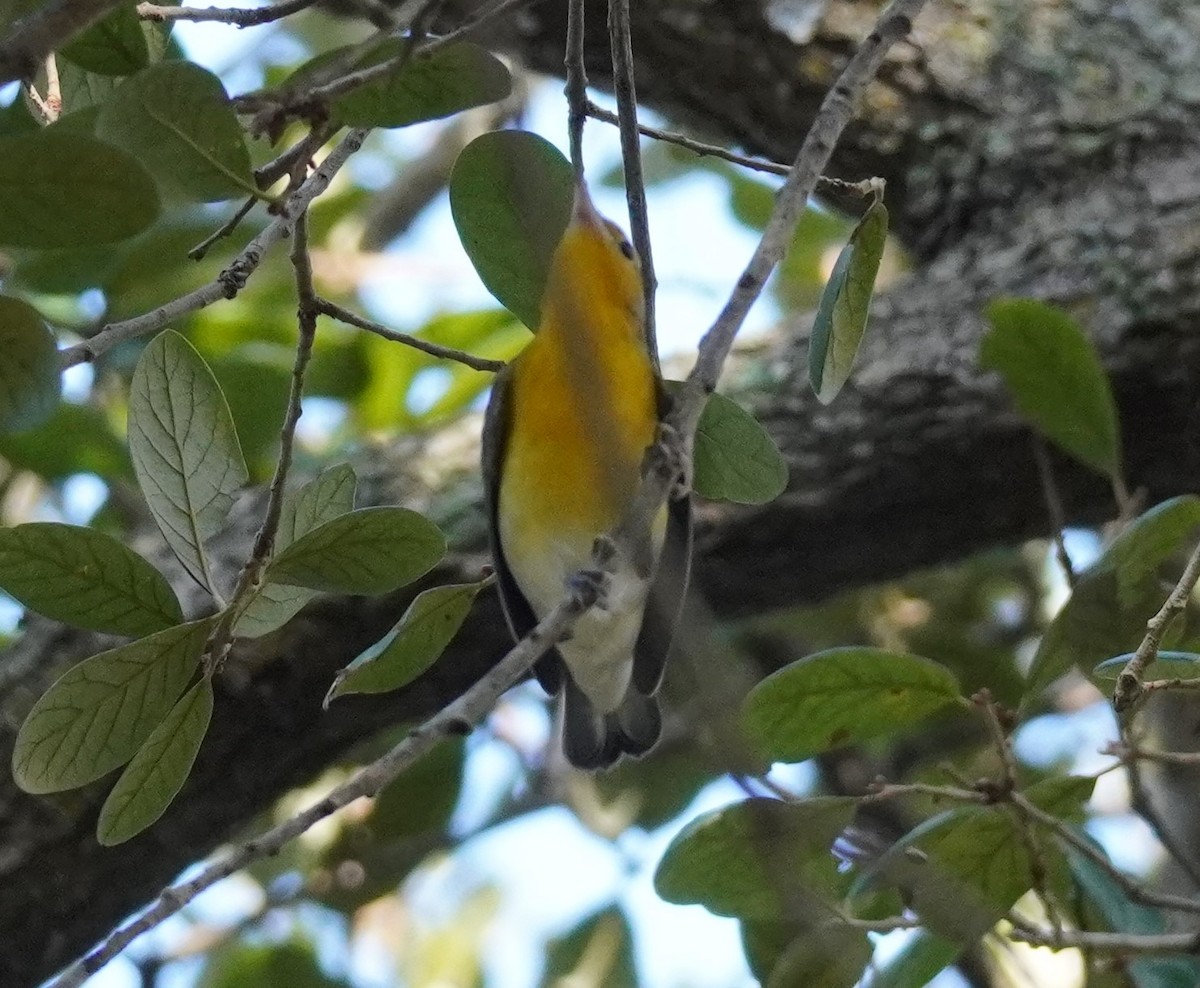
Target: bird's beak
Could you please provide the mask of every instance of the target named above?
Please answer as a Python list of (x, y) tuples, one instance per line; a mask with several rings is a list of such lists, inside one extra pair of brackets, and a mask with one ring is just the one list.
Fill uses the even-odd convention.
[(585, 186), (578, 184), (575, 191), (574, 203), (571, 223), (600, 230), (604, 225), (604, 221), (596, 209)]

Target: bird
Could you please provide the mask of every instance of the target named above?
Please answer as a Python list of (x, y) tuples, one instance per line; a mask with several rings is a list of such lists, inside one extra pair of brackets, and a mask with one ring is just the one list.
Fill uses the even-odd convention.
[[(520, 640), (564, 598), (569, 579), (593, 567), (593, 545), (620, 524), (639, 488), (642, 460), (671, 404), (644, 338), (643, 280), (638, 255), (618, 225), (600, 215), (581, 181), (576, 187), (570, 219), (549, 261), (536, 333), (530, 343), (496, 376), (484, 420), (482, 466), (490, 541), (502, 608), (513, 639)], [(605, 769), (625, 755), (638, 757), (651, 749), (662, 734), (657, 696), (688, 581), (692, 535), (691, 500), (680, 484), (652, 522), (649, 544), (636, 547), (632, 559), (620, 559), (604, 581), (601, 600), (577, 620), (570, 635), (540, 659), (533, 670), (546, 692), (561, 696), (562, 748), (569, 762), (580, 769)]]

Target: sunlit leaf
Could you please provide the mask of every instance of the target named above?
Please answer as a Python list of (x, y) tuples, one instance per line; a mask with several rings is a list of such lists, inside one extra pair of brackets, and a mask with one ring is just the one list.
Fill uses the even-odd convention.
[(152, 177), (137, 159), (125, 151), (86, 134), (53, 128), (30, 134), (0, 139), (0, 244), (19, 247), (52, 248), (114, 243), (147, 227), (159, 213), (159, 199)]
[(387, 635), (364, 652), (337, 674), (325, 702), (348, 693), (374, 693), (390, 691), (406, 685), (430, 667), (437, 660), (458, 631), (484, 582), (449, 584), (425, 590), (415, 598), (399, 621)]
[(1028, 695), (1032, 697), (1073, 666), (1089, 672), (1115, 652), (1135, 650), (1144, 635), (1146, 622), (1161, 606), (1165, 596), (1157, 577), (1158, 568), (1180, 549), (1193, 543), (1200, 524), (1200, 497), (1186, 494), (1158, 504), (1130, 523), (1095, 562), (1080, 575), (1069, 598), (1042, 636), (1028, 675)]
[(126, 841), (158, 820), (186, 781), (209, 725), (213, 707), (213, 690), (211, 680), (204, 676), (177, 702), (130, 761), (102, 807), (97, 826), (97, 837), (100, 844), (110, 847)]
[(218, 77), (189, 61), (165, 61), (147, 68), (122, 83), (110, 100), (104, 104), (97, 122), (97, 136), (138, 156), (165, 189), (191, 200), (203, 202), (217, 201), (257, 193), (242, 128)]
[[(885, 853), (870, 872), (858, 880), (852, 895), (879, 879), (904, 890), (907, 902), (929, 929), (957, 942), (971, 942), (992, 927), (1035, 882), (1028, 847), (1014, 813), (1001, 806), (970, 806), (947, 811), (919, 825)], [(1082, 777), (1051, 778), (1028, 788), (1024, 793), (1031, 802), (1058, 817), (1075, 816), (1092, 791), (1096, 780)]]
[(396, 507), (375, 507), (357, 510), (333, 519), (300, 538), (277, 555), (269, 567), (266, 576), (269, 581), (329, 592), (360, 594), (382, 594), (411, 582), (427, 572), (441, 559), (445, 551), (445, 539), (437, 527), (416, 512)]
[(1009, 299), (993, 302), (986, 311), (991, 325), (981, 344), (981, 363), (1001, 373), (1019, 411), (1033, 426), (1081, 462), (1110, 477), (1120, 473), (1120, 437), (1116, 407), (1106, 373), (1090, 340), (1070, 317), (1059, 309), (1033, 299)]
[(33, 794), (72, 789), (95, 780), (129, 760), (167, 714), (194, 674), (214, 619), (210, 618), (175, 627), (82, 661), (63, 674), (34, 705), (19, 731), (13, 753), (13, 778), (22, 789)]
[(788, 477), (787, 466), (775, 443), (758, 422), (735, 402), (715, 392), (708, 399), (697, 427), (693, 454), (694, 470), (693, 485), (696, 492), (704, 498), (748, 504), (765, 504), (773, 500), (786, 488)]
[(247, 481), (247, 473), (226, 401), (210, 370), (192, 346), (182, 336), (167, 330), (150, 341), (139, 360), (131, 382), (128, 431), (130, 450), (140, 487), (164, 537), (188, 572), (203, 586), (215, 590), (202, 543), (224, 524), (235, 492)]
[[(333, 114), (344, 124), (357, 127), (400, 127), (423, 121), (441, 118), (472, 107), (496, 102), (507, 97), (512, 89), (511, 75), (505, 65), (484, 49), (470, 42), (457, 42), (414, 54), (403, 68), (369, 84), (356, 88), (333, 100)], [(357, 70), (397, 58), (410, 42), (397, 38), (386, 42), (353, 67)]]
[(850, 375), (866, 326), (875, 281), (885, 245), (888, 226), (888, 213), (882, 202), (875, 201), (852, 232), (848, 243), (839, 256), (821, 299), (814, 321), (809, 346), (809, 369), (812, 386), (822, 404), (831, 402)]
[(640, 984), (634, 963), (632, 931), (625, 913), (618, 906), (613, 906), (585, 919), (566, 934), (547, 944), (545, 968), (539, 988), (562, 988), (567, 985), (590, 986), (608, 988), (639, 988)]
[(744, 709), (745, 728), (771, 759), (798, 762), (815, 754), (851, 743), (897, 732), (960, 700), (959, 686), (953, 674), (943, 666), (921, 657), (864, 646), (829, 649), (791, 663), (758, 684), (747, 697)]
[(475, 139), (462, 151), (454, 167), (449, 188), (451, 209), (461, 242), (486, 288), (530, 328), (537, 327), (543, 290), (551, 258), (568, 222), (574, 197), (574, 179), (569, 163), (553, 145), (535, 134), (512, 130), (487, 133)]
[(55, 338), (34, 308), (18, 299), (0, 295), (0, 352), (4, 353), (0, 366), (0, 435), (23, 432), (42, 424), (52, 415), (58, 402), (60, 390), (60, 374)]
[(131, 74), (148, 65), (150, 55), (147, 40), (133, 4), (125, 4), (115, 8), (103, 18), (62, 47), (61, 54), (85, 70), (105, 75), (123, 76)]
[(161, 631), (181, 622), (183, 618), (178, 601), (164, 577), (153, 566), (117, 540), (95, 529), (54, 523), (30, 523), (11, 528), (0, 528), (0, 587), (24, 605), (52, 619), (111, 634), (135, 636)]
[[(1200, 677), (1200, 654), (1166, 650), (1158, 650), (1154, 659), (1145, 669), (1143, 675), (1144, 679), (1151, 680), (1180, 678), (1189, 679)], [(1093, 675), (1098, 680), (1115, 682), (1135, 653), (1129, 652), (1106, 660), (1094, 668)]]
[[(340, 464), (325, 471), (297, 490), (285, 495), (273, 550), (277, 555), (299, 538), (328, 521), (353, 510), (356, 482), (353, 470), (346, 464)], [(301, 587), (267, 583), (258, 589), (233, 626), (238, 636), (255, 637), (274, 631), (288, 621), (307, 603), (317, 595), (317, 591)]]
[(700, 903), (716, 914), (769, 920), (778, 918), (792, 896), (807, 900), (829, 894), (829, 888), (820, 887), (836, 872), (830, 847), (855, 812), (855, 799), (829, 797), (790, 803), (766, 799), (751, 799), (703, 815), (693, 820), (670, 844), (658, 866), (654, 879), (656, 891), (665, 901), (681, 904)]

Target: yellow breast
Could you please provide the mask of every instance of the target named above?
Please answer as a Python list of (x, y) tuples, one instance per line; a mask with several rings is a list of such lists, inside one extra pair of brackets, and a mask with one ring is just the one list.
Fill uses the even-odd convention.
[[(522, 555), (566, 538), (571, 544), (584, 539), (588, 552), (595, 536), (611, 529), (621, 518), (637, 490), (644, 451), (654, 441), (657, 419), (654, 373), (640, 341), (622, 333), (593, 332), (569, 334), (543, 330), (517, 360), (512, 371), (509, 426), (498, 508), (507, 553)], [(591, 313), (600, 322), (603, 313)]]

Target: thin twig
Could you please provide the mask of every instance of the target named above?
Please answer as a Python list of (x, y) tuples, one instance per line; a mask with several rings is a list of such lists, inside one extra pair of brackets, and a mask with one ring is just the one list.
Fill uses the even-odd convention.
[(428, 40), (417, 48), (406, 45), (397, 56), (353, 71), (345, 71), (378, 48), (381, 43), (391, 37), (391, 28), (382, 29), (341, 55), (308, 81), (313, 84), (301, 90), (280, 89), (255, 91), (234, 96), (231, 101), (239, 112), (260, 114), (252, 129), (264, 130), (268, 118), (285, 117), (290, 114), (308, 113), (314, 105), (329, 101), (347, 92), (380, 79), (394, 77), (414, 55), (428, 54), (480, 28), (506, 12), (537, 0), (502, 0), (448, 34)]
[(262, 25), (274, 22), (301, 11), (313, 5), (317, 0), (286, 0), (280, 3), (254, 8), (237, 8), (164, 6), (145, 2), (138, 4), (135, 9), (139, 19), (157, 22), (170, 22), (180, 20), (199, 22), (219, 22), (242, 28)]
[(1190, 752), (1162, 751), (1147, 749), (1131, 745), (1126, 746), (1113, 744), (1106, 749), (1106, 753), (1119, 757), (1127, 766), (1134, 761), (1150, 761), (1166, 764), (1184, 766), (1200, 766), (1200, 752)]
[(443, 346), (387, 327), (358, 315), (347, 309), (322, 297), (315, 299), (316, 311), (389, 340), (400, 343), (437, 358), (455, 361), (477, 371), (497, 373), (505, 366), (505, 362), (478, 357), (465, 351)]
[(1179, 933), (1145, 934), (1093, 931), (1040, 929), (1021, 923), (1014, 923), (1008, 937), (1013, 940), (1054, 949), (1087, 949), (1099, 952), (1149, 954), (1155, 953), (1190, 954), (1200, 951), (1200, 933), (1193, 932)]
[[(1054, 930), (1061, 931), (1064, 927), (1061, 910), (1049, 887), (1046, 857), (1030, 818), (1021, 811), (1021, 804), (1014, 803), (1016, 810), (1018, 832), (1029, 861), (1032, 887), (1044, 904), (1047, 915)], [(981, 690), (973, 698), (982, 715), (1004, 773), (1004, 793), (1009, 794), (1019, 791), (1019, 771), (1010, 736), (1001, 722), (999, 710), (987, 690)]]
[(46, 93), (45, 102), (50, 114), (49, 120), (53, 121), (58, 119), (61, 114), (63, 103), (62, 91), (56, 56), (52, 51), (45, 57), (44, 66), (46, 77)]
[(184, 315), (204, 308), (220, 300), (234, 298), (260, 263), (267, 250), (290, 234), (295, 219), (317, 195), (324, 191), (345, 162), (363, 144), (367, 131), (359, 129), (349, 132), (301, 187), (285, 199), (278, 216), (244, 248), (229, 266), (212, 282), (140, 316), (106, 325), (88, 340), (60, 351), (60, 367), (65, 368), (92, 361), (118, 344), (158, 330)]
[(241, 845), (188, 880), (166, 888), (140, 916), (115, 931), (51, 982), (47, 988), (78, 988), (136, 938), (154, 928), (179, 911), (208, 888), (254, 862), (277, 853), (282, 847), (320, 821), (362, 796), (372, 796), (446, 737), (464, 734), (485, 717), (503, 693), (525, 675), (534, 662), (568, 632), (577, 618), (596, 601), (577, 595), (564, 600), (521, 641), (510, 650), (505, 657), (466, 692), (413, 731), (387, 753), (363, 769), (311, 807)]
[[(1140, 762), (1136, 759), (1124, 760), (1131, 798), (1131, 806), (1148, 824), (1160, 843), (1191, 881), (1193, 888), (1200, 889), (1200, 872), (1188, 850), (1179, 839), (1155, 804), (1146, 785)], [(1122, 722), (1120, 726), (1121, 739), (1126, 749), (1136, 749), (1129, 723)], [(1148, 693), (1157, 683), (1145, 683), (1143, 689)]]
[(1042, 488), (1043, 496), (1052, 530), (1057, 559), (1070, 588), (1075, 588), (1077, 581), (1077, 576), (1065, 544), (1064, 531), (1066, 525), (1064, 508), (1044, 441), (1038, 435), (1031, 435), (1031, 441), (1034, 457)]
[(1191, 914), (1200, 914), (1200, 899), (1161, 893), (1148, 889), (1130, 878), (1113, 864), (1105, 854), (1090, 842), (1076, 833), (1071, 827), (1054, 815), (1042, 809), (1020, 792), (1013, 792), (1008, 796), (1025, 814), (1052, 832), (1060, 839), (1101, 869), (1133, 900), (1147, 906), (1179, 911)]
[(641, 262), (644, 306), (643, 333), (647, 350), (656, 369), (660, 369), (656, 337), (655, 298), (657, 283), (653, 260), (637, 123), (637, 103), (631, 35), (629, 0), (609, 0), (609, 33), (612, 56), (614, 87), (617, 103), (626, 195), (633, 243)]
[(202, 260), (213, 245), (233, 233), (259, 200), (257, 196), (249, 196), (233, 215), (215, 231), (193, 247), (187, 251), (187, 258), (196, 261)]
[(907, 35), (925, 0), (892, 0), (825, 97), (797, 155), (790, 174), (777, 195), (772, 213), (760, 240), (726, 305), (700, 342), (697, 360), (666, 421), (666, 435), (675, 437), (671, 443), (659, 442), (650, 450), (644, 472), (645, 478), (630, 512), (618, 531), (618, 537), (636, 533), (644, 544), (651, 519), (655, 516), (684, 464), (690, 462), (690, 444), (707, 398), (715, 389), (722, 368), (744, 319), (793, 238), (794, 230), (845, 126), (853, 115), (857, 103), (894, 42)]
[(565, 58), (564, 63), (566, 75), (565, 93), (568, 105), (569, 152), (576, 180), (581, 182), (583, 177), (582, 138), (588, 103), (586, 92), (587, 80), (584, 57), (585, 0), (568, 0), (568, 13)]
[(1156, 615), (1149, 620), (1144, 638), (1136, 651), (1118, 677), (1112, 699), (1114, 707), (1119, 715), (1123, 715), (1133, 707), (1146, 691), (1142, 681), (1146, 669), (1156, 656), (1167, 631), (1175, 619), (1184, 609), (1200, 578), (1200, 544), (1196, 544), (1180, 579)]
[(293, 230), (290, 257), (294, 268), (298, 303), (298, 337), (288, 400), (280, 433), (280, 449), (270, 487), (262, 524), (256, 534), (250, 554), (243, 565), (233, 594), (211, 635), (207, 648), (207, 664), (210, 669), (220, 669), (232, 641), (234, 625), (252, 598), (272, 550), (281, 515), (285, 488), (292, 461), (296, 428), (302, 413), (302, 401), (305, 375), (313, 352), (318, 312), (308, 245), (307, 210), (297, 216)]
[(298, 167), (302, 166), (306, 167), (320, 147), (326, 143), (334, 132), (334, 127), (328, 125), (312, 128), (304, 137), (271, 161), (255, 169), (255, 180), (261, 189), (267, 189), (283, 176), (295, 174)]
[(51, 108), (47, 102), (40, 94), (33, 82), (30, 81), (23, 84), (24, 91), (34, 104), (46, 124), (53, 123), (56, 118)]
[[(704, 143), (676, 132), (667, 131), (650, 125), (638, 123), (637, 128), (642, 135), (689, 150), (701, 157), (712, 156), (749, 169), (785, 177), (791, 169), (788, 165), (764, 159), (740, 154), (722, 146)], [(817, 188), (825, 191), (851, 194), (865, 198), (876, 193), (880, 179), (865, 179), (857, 183), (822, 175), (817, 182)], [(619, 125), (620, 119), (617, 114), (589, 101), (587, 105), (587, 116), (614, 125)]]

